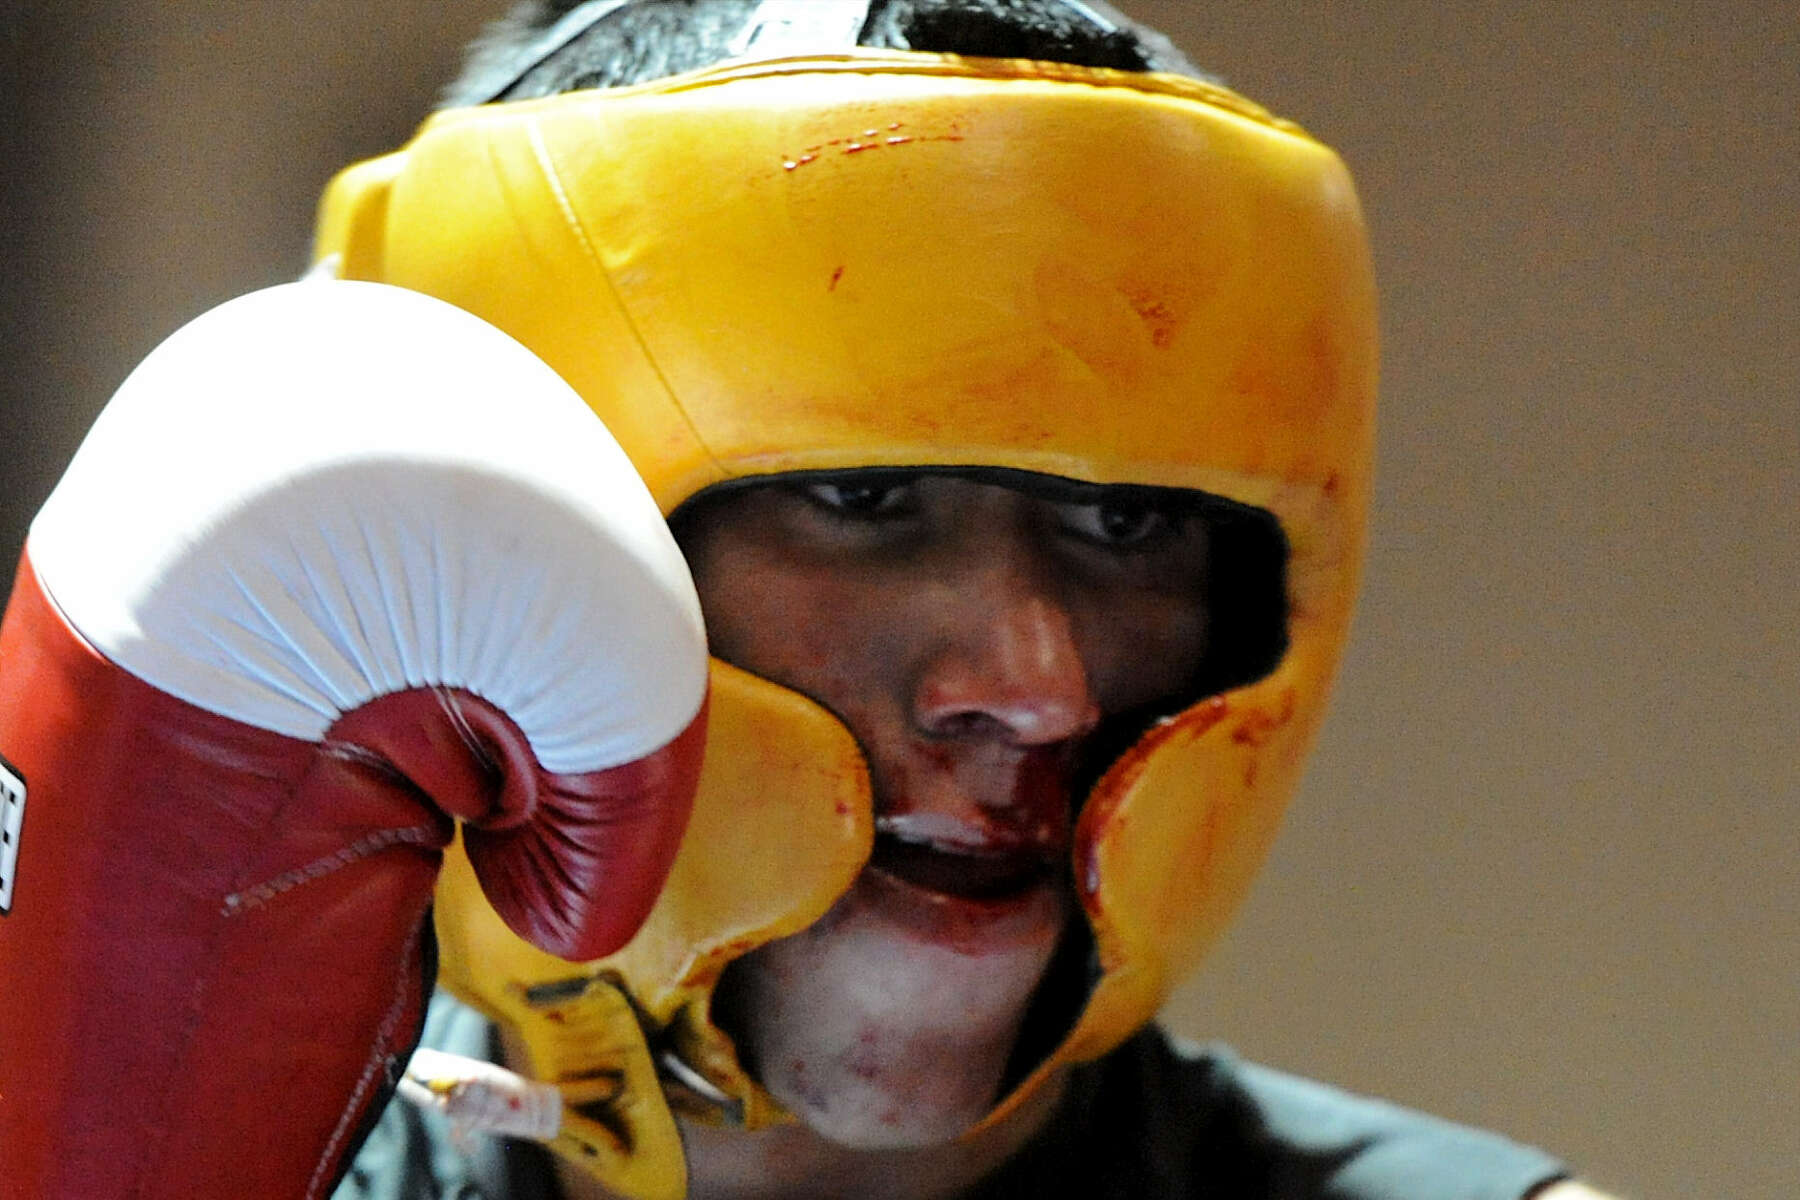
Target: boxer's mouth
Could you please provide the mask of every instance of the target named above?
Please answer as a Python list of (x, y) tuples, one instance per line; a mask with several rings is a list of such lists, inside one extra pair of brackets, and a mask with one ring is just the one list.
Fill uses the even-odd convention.
[(1067, 848), (1064, 836), (954, 836), (947, 830), (931, 831), (931, 823), (908, 816), (878, 818), (870, 867), (915, 887), (962, 899), (992, 901), (1017, 896), (1054, 881), (1066, 870)]

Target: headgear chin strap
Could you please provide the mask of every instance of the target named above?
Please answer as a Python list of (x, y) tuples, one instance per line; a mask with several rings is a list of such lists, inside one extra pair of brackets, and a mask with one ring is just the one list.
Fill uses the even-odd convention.
[[(805, 469), (995, 467), (1100, 483), (1196, 489), (1272, 513), (1288, 541), (1289, 650), (1267, 677), (1170, 714), (1124, 752), (1084, 802), (1070, 866), (1095, 943), (1099, 974), (1072, 1029), (986, 1119), (999, 1120), (1065, 1066), (1102, 1055), (1145, 1022), (1224, 928), (1269, 845), (1321, 714), (1350, 613), (1368, 495), (1376, 364), (1374, 291), (1363, 225), (1347, 171), (1326, 147), (1225, 89), (1184, 77), (896, 52), (844, 51), (821, 57), (733, 63), (652, 84), (439, 113), (403, 151), (348, 169), (326, 193), (317, 252), (340, 255), (345, 275), (397, 283), (448, 299), (511, 333), (563, 375), (606, 422), (667, 513), (714, 484)], [(534, 951), (504, 930), (459, 867), (449, 870), (437, 904), (446, 984), (517, 1034), (538, 1076), (562, 1086), (567, 1103), (563, 1148), (627, 1195), (679, 1195), (682, 1168), (668, 1106), (753, 1127), (786, 1118), (710, 1020), (712, 993), (728, 963), (819, 918), (850, 885), (870, 852), (867, 766), (847, 729), (813, 702), (753, 676), (716, 663), (707, 758), (692, 823), (667, 886), (642, 933), (618, 956), (577, 967)]]

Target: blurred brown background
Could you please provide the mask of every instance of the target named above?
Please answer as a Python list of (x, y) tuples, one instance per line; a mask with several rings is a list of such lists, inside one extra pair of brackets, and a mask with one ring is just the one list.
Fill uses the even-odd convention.
[[(1544, 1142), (1627, 1196), (1787, 1199), (1800, 1192), (1800, 702), (1800, 635), (1796, 634), (1800, 339), (1800, 13), (1784, 3), (1396, 3), (1384, 5), (1122, 0), (1244, 91), (1334, 142), (1360, 176), (1385, 294), (1385, 405), (1375, 540), (1356, 640), (1315, 767), (1275, 857), (1235, 935), (1169, 1014), (1182, 1030), (1229, 1039), (1251, 1056)], [(207, 306), (302, 269), (315, 194), (335, 167), (401, 142), (454, 66), (460, 45), (504, 0), (115, 0), (3, 1), (4, 103), (0, 550), (9, 560), (85, 425), (126, 371), (163, 336)]]

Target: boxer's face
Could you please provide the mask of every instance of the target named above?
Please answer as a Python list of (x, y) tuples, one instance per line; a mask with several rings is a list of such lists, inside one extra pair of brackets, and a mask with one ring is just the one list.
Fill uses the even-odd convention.
[(823, 1136), (855, 1147), (919, 1146), (951, 1139), (991, 1108), (1028, 1007), (1076, 906), (1068, 868), (1075, 773), (1113, 719), (1176, 697), (1191, 687), (1206, 640), (1204, 523), (1120, 494), (1118, 503), (1076, 503), (963, 478), (863, 473), (821, 476), (734, 491), (697, 505), (676, 524), (702, 599), (713, 650), (720, 658), (813, 697), (838, 715), (858, 739), (872, 768), (877, 834), (872, 860), (850, 891), (814, 927), (748, 955), (725, 977), (715, 1012), (764, 1086)]

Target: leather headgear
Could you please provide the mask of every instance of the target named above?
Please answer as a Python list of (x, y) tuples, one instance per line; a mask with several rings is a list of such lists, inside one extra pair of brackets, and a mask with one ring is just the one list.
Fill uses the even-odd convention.
[[(858, 49), (722, 66), (649, 84), (443, 111), (403, 150), (344, 171), (326, 194), (317, 251), (347, 276), (415, 287), (480, 315), (534, 350), (582, 394), (623, 446), (666, 513), (717, 483), (788, 472), (859, 467), (997, 467), (1097, 482), (1195, 489), (1273, 513), (1288, 543), (1288, 650), (1266, 678), (1197, 702), (1155, 725), (1102, 776), (1079, 813), (1072, 872), (1095, 939), (1099, 976), (1068, 1037), (986, 1119), (999, 1119), (1059, 1068), (1104, 1054), (1147, 1020), (1223, 929), (1265, 855), (1319, 720), (1351, 610), (1368, 496), (1376, 367), (1375, 297), (1362, 220), (1348, 173), (1328, 148), (1227, 90), (1185, 76)], [(707, 759), (690, 831), (650, 922), (622, 953), (577, 967), (531, 949), (500, 925), (462, 869), (451, 869), (438, 897), (445, 984), (523, 1038), (538, 1076), (561, 1083), (571, 1111), (560, 1146), (628, 1195), (680, 1195), (681, 1153), (665, 1100), (758, 1126), (784, 1117), (708, 1019), (712, 991), (728, 962), (821, 916), (854, 880), (872, 844), (867, 767), (846, 728), (811, 700), (716, 662)]]

